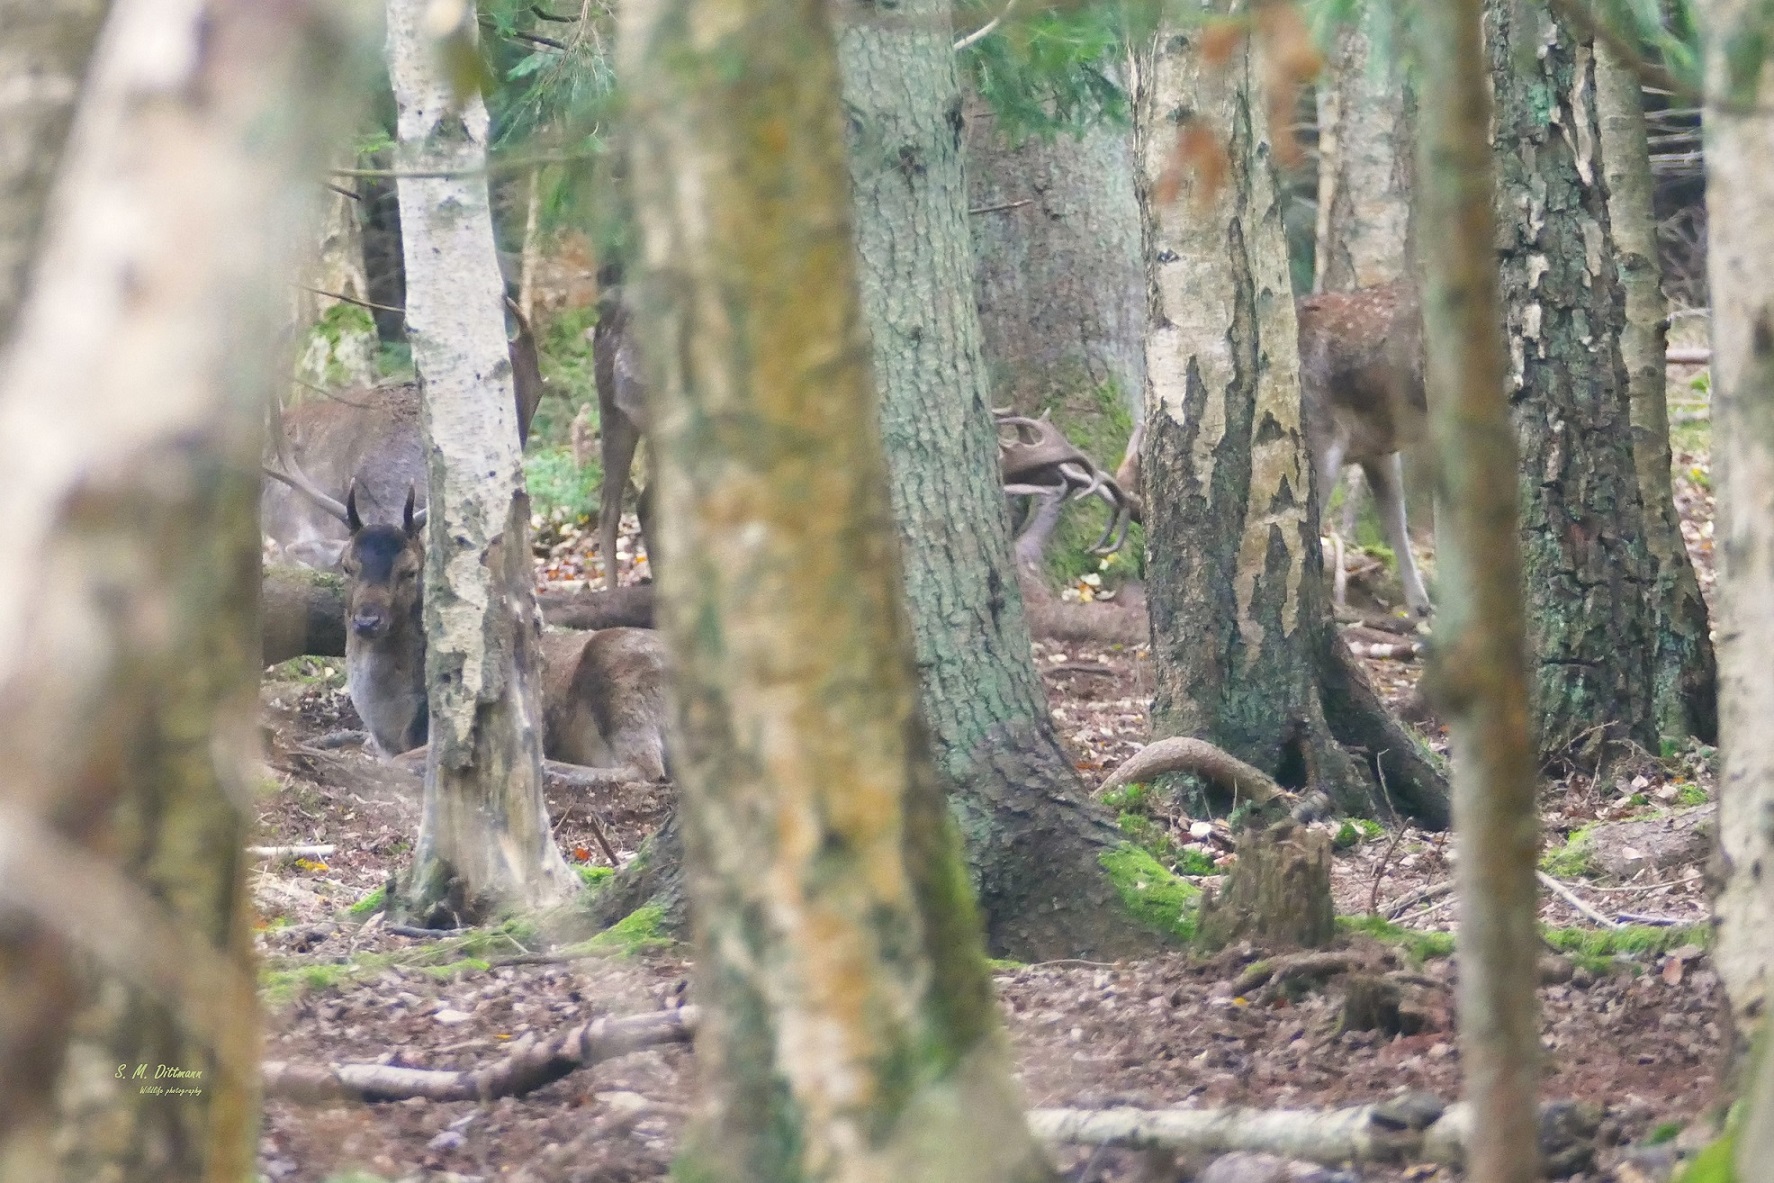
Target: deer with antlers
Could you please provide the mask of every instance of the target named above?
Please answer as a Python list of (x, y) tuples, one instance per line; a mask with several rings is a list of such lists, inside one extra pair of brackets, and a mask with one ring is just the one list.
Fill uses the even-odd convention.
[(1141, 519), (1141, 502), (1076, 446), (1047, 417), (1031, 418), (996, 409), (993, 413), (998, 432), (1000, 475), (1007, 495), (1032, 497), (1034, 505), (1015, 537), (1014, 550), (1019, 566), (1036, 570), (1065, 503), (1095, 496), (1110, 507), (1110, 520), (1090, 553), (1102, 555), (1113, 553), (1124, 544), (1130, 524)]

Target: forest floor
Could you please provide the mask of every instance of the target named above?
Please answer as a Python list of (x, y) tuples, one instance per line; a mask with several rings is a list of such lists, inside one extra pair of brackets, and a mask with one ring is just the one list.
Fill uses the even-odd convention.
[[(263, 688), (269, 773), (257, 841), (266, 845), (329, 844), (327, 855), (267, 859), (253, 877), (265, 960), (266, 1060), (319, 1064), (370, 1062), (432, 1068), (484, 1067), (531, 1033), (542, 1037), (598, 1015), (634, 1015), (681, 1004), (687, 993), (687, 952), (636, 923), (598, 947), (553, 951), (534, 927), (436, 938), (393, 933), (374, 909), (378, 889), (408, 858), (419, 821), (419, 782), (362, 751), (313, 749), (316, 736), (356, 725), (337, 660), (304, 659), (281, 666)], [(1376, 971), (1405, 970), (1410, 1034), (1341, 1030), (1342, 978), (1301, 991), (1234, 991), (1233, 982), (1262, 951), (1237, 947), (1209, 960), (1178, 953), (1122, 964), (1058, 963), (1001, 968), (997, 988), (1027, 1099), (1033, 1107), (1186, 1106), (1334, 1107), (1386, 1099), (1407, 1088), (1455, 1100), (1461, 1072), (1453, 1025), (1448, 835), (1330, 823), (1339, 840), (1332, 881), (1340, 917), (1351, 960)], [(1541, 912), (1551, 950), (1542, 966), (1543, 1098), (1580, 1100), (1600, 1108), (1599, 1163), (1577, 1178), (1638, 1182), (1666, 1177), (1672, 1136), (1715, 1104), (1722, 994), (1703, 947), (1707, 904), (1701, 879), (1714, 796), (1713, 753), (1649, 753), (1551, 770), (1541, 794), (1546, 870), (1580, 905), (1548, 892)], [(273, 1183), (387, 1180), (623, 1181), (664, 1177), (695, 1094), (691, 1052), (672, 1046), (611, 1060), (520, 1097), (481, 1102), (306, 1105), (268, 1100), (259, 1167)], [(1061, 734), (1089, 785), (1144, 743), (1151, 674), (1145, 649), (1041, 642), (1035, 648)], [(622, 859), (633, 854), (671, 808), (670, 790), (634, 787), (588, 794), (550, 785), (548, 802), (561, 848), (592, 882), (606, 862), (592, 829), (594, 812)], [(1232, 849), (1224, 820), (1188, 817), (1176, 802), (1123, 793), (1109, 803), (1130, 836), (1200, 885), (1214, 884)], [(1677, 489), (1691, 552), (1710, 591), (1712, 514), (1703, 429), (1677, 430)], [(1070, 1146), (1055, 1152), (1068, 1180), (1190, 1180), (1204, 1164)], [(542, 575), (552, 580), (584, 569), (585, 532), (554, 528)], [(1410, 702), (1418, 671), (1416, 661), (1368, 660), (1369, 671), (1395, 706)], [(1456, 1180), (1455, 1168), (1361, 1168), (1323, 1180)], [(1445, 747), (1444, 733), (1426, 721), (1427, 738)]]

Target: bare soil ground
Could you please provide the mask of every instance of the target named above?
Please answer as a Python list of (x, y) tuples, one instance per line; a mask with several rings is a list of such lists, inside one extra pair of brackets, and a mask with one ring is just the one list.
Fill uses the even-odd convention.
[[(418, 782), (361, 751), (311, 749), (315, 737), (355, 724), (336, 660), (287, 665), (263, 690), (270, 780), (261, 803), (262, 844), (331, 843), (324, 859), (271, 859), (255, 877), (266, 965), (267, 1059), (330, 1063), (369, 1061), (438, 1068), (483, 1066), (529, 1032), (544, 1034), (594, 1016), (643, 1013), (682, 1002), (689, 970), (682, 948), (637, 948), (550, 962), (533, 932), (439, 942), (390, 932), (379, 916), (350, 914), (407, 859), (418, 822)], [(1416, 939), (1348, 937), (1356, 960), (1410, 971), (1413, 1032), (1341, 1031), (1342, 985), (1235, 995), (1232, 983), (1260, 950), (1234, 949), (1208, 960), (1176, 954), (1123, 964), (1058, 963), (1002, 969), (997, 985), (1027, 1099), (1033, 1106), (1337, 1106), (1387, 1098), (1408, 1087), (1453, 1100), (1459, 1089), (1451, 961), (1435, 942), (1453, 923), (1448, 836), (1410, 830), (1343, 834), (1354, 841), (1336, 857), (1332, 881), (1340, 916), (1389, 915)], [(527, 1095), (488, 1103), (268, 1104), (259, 1167), (275, 1183), (345, 1179), (619, 1181), (664, 1177), (695, 1092), (692, 1053), (670, 1047), (613, 1060)], [(1583, 1179), (1657, 1178), (1614, 1172), (1628, 1145), (1699, 1117), (1714, 1101), (1722, 991), (1693, 932), (1596, 953), (1597, 920), (1549, 893), (1541, 917), (1568, 950), (1587, 936), (1593, 944), (1543, 966), (1544, 1097), (1580, 1099), (1603, 1108), (1601, 1161)], [(1704, 923), (1705, 816), (1714, 795), (1711, 753), (1698, 749), (1663, 760), (1646, 753), (1597, 777), (1594, 766), (1554, 770), (1541, 795), (1549, 869), (1596, 915), (1638, 917), (1661, 927)], [(1035, 649), (1060, 729), (1086, 783), (1095, 784), (1144, 742), (1151, 673), (1144, 650), (1040, 642)], [(589, 818), (594, 811), (623, 859), (660, 823), (672, 803), (660, 789), (585, 794), (555, 787), (548, 796), (560, 843), (572, 862), (604, 864)], [(1223, 820), (1187, 817), (1175, 802), (1145, 801), (1123, 821), (1143, 842), (1184, 871), (1225, 863), (1232, 844)], [(1205, 1165), (1074, 1146), (1056, 1154), (1070, 1180), (1185, 1180)], [(1690, 548), (1711, 588), (1711, 506), (1702, 453), (1689, 450), (1676, 465)], [(541, 577), (555, 580), (595, 573), (580, 537), (553, 537)], [(1395, 704), (1407, 700), (1418, 676), (1415, 662), (1369, 661), (1370, 672)], [(1343, 1179), (1455, 1180), (1455, 1169), (1360, 1169)]]

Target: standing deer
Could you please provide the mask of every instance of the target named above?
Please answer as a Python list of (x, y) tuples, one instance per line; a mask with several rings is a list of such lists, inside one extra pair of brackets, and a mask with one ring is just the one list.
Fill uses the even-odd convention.
[[(617, 587), (616, 545), (622, 505), (638, 443), (647, 429), (646, 388), (633, 332), (632, 317), (618, 286), (607, 286), (600, 298), (598, 319), (591, 332), (600, 418), (600, 456), (602, 468), (599, 513), (601, 555), (605, 565), (605, 584), (610, 591)], [(645, 489), (639, 492), (637, 510), (652, 560), (649, 526), (651, 498)]]
[[(391, 757), (409, 752), (427, 742), (428, 726), (422, 586), (424, 509), (415, 509), (415, 492), (409, 488), (399, 524), (366, 524), (359, 513), (356, 487), (350, 488), (343, 505), (318, 488), (297, 465), (278, 476), (350, 531), (340, 562), (346, 581), (346, 674), (349, 697), (378, 748)], [(541, 637), (544, 752), (550, 759), (595, 768), (618, 768), (650, 782), (665, 779), (665, 664), (663, 644), (651, 629), (611, 628), (592, 633), (546, 630)]]
[[(318, 506), (311, 496), (290, 486), (285, 475), (296, 464), (329, 489), (354, 488), (360, 508), (372, 520), (393, 520), (409, 490), (427, 488), (426, 465), (420, 428), (420, 393), (416, 381), (331, 393), (279, 414), (272, 426), (272, 443), (282, 468), (267, 468), (261, 495), (261, 531), (287, 558), (316, 567), (330, 567), (340, 560), (349, 536), (337, 515)], [(544, 392), (537, 348), (531, 329), (513, 302), (506, 302), (516, 330), (509, 347), (520, 439), (527, 438), (528, 426)]]

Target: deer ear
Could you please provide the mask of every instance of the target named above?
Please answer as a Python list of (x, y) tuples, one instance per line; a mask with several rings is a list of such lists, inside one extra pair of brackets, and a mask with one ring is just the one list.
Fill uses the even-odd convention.
[(403, 512), (403, 524), (405, 533), (410, 537), (414, 536), (424, 521), (423, 515), (415, 516), (416, 488), (410, 484)]
[(346, 523), (350, 532), (353, 536), (362, 529), (363, 523), (357, 509), (355, 499), (356, 483), (354, 479), (348, 489), (345, 506), (346, 510)]

